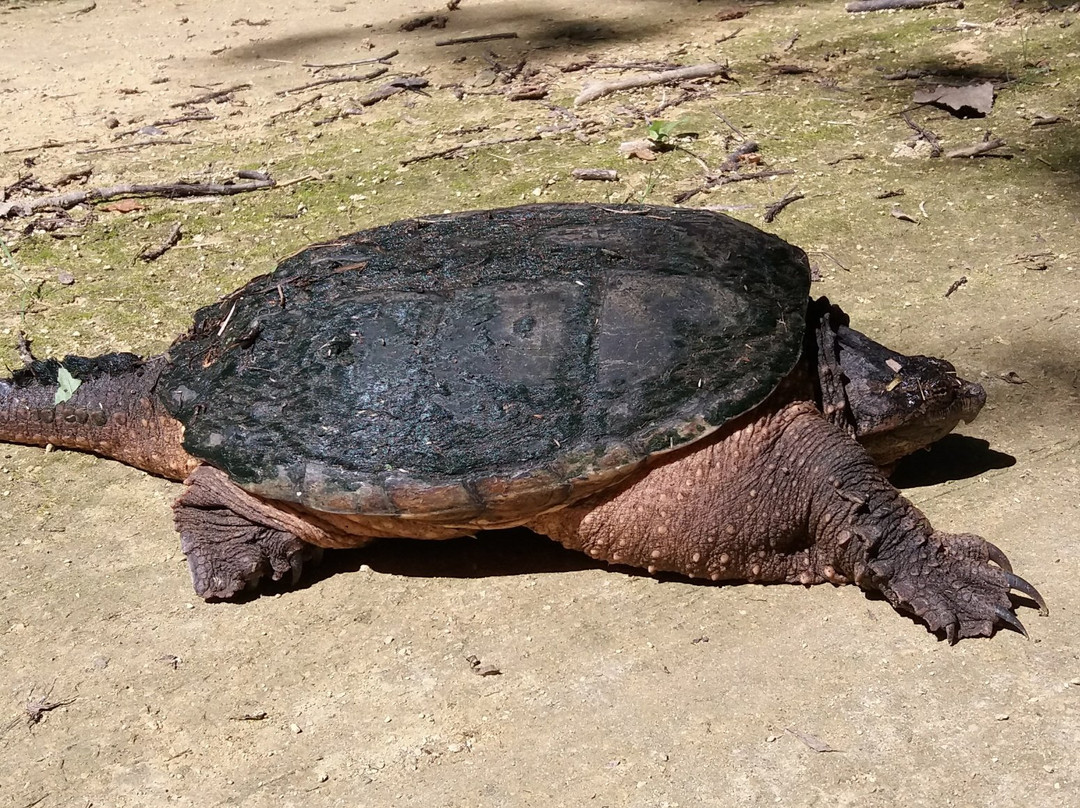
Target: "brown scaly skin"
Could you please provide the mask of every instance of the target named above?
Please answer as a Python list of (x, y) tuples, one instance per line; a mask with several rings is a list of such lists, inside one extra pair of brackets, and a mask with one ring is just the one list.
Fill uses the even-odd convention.
[(1012, 610), (1007, 592), (1014, 587), (1045, 604), (1032, 587), (1014, 576), (1003, 553), (980, 537), (935, 532), (927, 519), (895, 490), (865, 452), (805, 401), (765, 407), (733, 425), (722, 439), (656, 468), (621, 491), (534, 519), (527, 526), (570, 547), (611, 562), (709, 579), (811, 584), (855, 582), (864, 589), (879, 592), (896, 608), (921, 618), (933, 632), (944, 632), (949, 639), (992, 635), (995, 625), (1003, 622), (1023, 631)]
[[(612, 562), (712, 579), (800, 583), (855, 583), (884, 597), (950, 639), (990, 635), (1000, 623), (1024, 631), (1010, 604), (1009, 591), (1016, 588), (1046, 608), (1038, 591), (1012, 573), (1004, 553), (978, 536), (937, 533), (919, 511), (899, 495), (878, 468), (948, 432), (961, 419), (970, 421), (984, 401), (982, 389), (957, 378), (951, 365), (941, 360), (887, 353), (888, 360), (926, 369), (910, 389), (863, 372), (885, 348), (848, 329), (840, 311), (833, 308), (816, 333), (808, 335), (807, 361), (763, 404), (724, 427), (715, 437), (676, 453), (657, 457), (653, 467), (618, 490), (522, 522), (568, 546)], [(68, 403), (54, 404), (59, 362), (34, 362), (0, 383), (0, 440), (91, 451), (171, 479), (185, 479), (185, 490), (174, 506), (175, 519), (197, 593), (206, 598), (228, 598), (257, 585), (262, 577), (295, 579), (324, 547), (361, 546), (374, 537), (400, 535), (437, 539), (473, 533), (475, 526), (430, 524), (405, 519), (314, 512), (254, 497), (233, 484), (223, 472), (202, 464), (182, 450), (183, 427), (162, 411), (153, 390), (167, 357), (142, 360), (127, 353), (94, 358), (65, 357), (64, 366), (83, 383)], [(893, 418), (909, 410), (915, 418)]]
[(167, 360), (163, 355), (144, 360), (132, 354), (111, 354), (97, 358), (65, 357), (63, 364), (82, 383), (68, 402), (55, 403), (59, 362), (54, 360), (32, 362), (8, 379), (0, 379), (0, 441), (82, 450), (95, 453), (170, 479), (182, 480), (201, 463), (182, 449), (183, 427), (162, 409), (153, 391)]

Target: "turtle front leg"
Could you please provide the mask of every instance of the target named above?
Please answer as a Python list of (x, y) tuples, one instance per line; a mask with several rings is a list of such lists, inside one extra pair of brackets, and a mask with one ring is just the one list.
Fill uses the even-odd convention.
[(287, 577), (293, 585), (298, 581), (306, 564), (310, 566), (321, 558), (322, 548), (300, 538), (313, 529), (298, 516), (277, 508), (244, 492), (219, 470), (204, 465), (197, 468), (185, 480), (186, 491), (174, 502), (174, 521), (181, 538), (181, 547), (186, 556), (196, 594), (206, 599), (226, 599), (255, 588), (263, 577), (268, 575), (275, 581)]
[(1023, 631), (1010, 603), (1009, 590), (1018, 589), (1046, 608), (1038, 591), (1012, 573), (1002, 551), (975, 535), (955, 536), (934, 531), (925, 516), (892, 487), (867, 453), (849, 437), (825, 421), (813, 406), (800, 401), (771, 412), (749, 414), (714, 443), (678, 457), (611, 495), (540, 516), (528, 526), (570, 547), (612, 562), (718, 580), (814, 584), (855, 582), (864, 589), (880, 592), (896, 609), (913, 614), (949, 639), (989, 635), (1002, 623)]

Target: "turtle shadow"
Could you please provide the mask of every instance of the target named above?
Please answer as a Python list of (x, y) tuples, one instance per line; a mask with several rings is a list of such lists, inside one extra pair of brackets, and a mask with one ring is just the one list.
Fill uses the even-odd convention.
[(566, 572), (609, 568), (604, 562), (595, 560), (580, 552), (566, 549), (552, 540), (523, 528), (480, 532), (477, 536), (443, 540), (384, 539), (375, 541), (363, 548), (328, 552), (317, 569), (305, 576), (298, 588), (305, 588), (333, 575), (357, 571), (365, 564), (377, 573), (422, 578), (479, 578)]
[(945, 482), (966, 479), (980, 475), (989, 470), (1007, 468), (1016, 464), (1016, 458), (1008, 454), (992, 449), (986, 440), (958, 434), (949, 434), (926, 449), (921, 450), (900, 460), (890, 476), (890, 482), (896, 487), (901, 489), (931, 486)]

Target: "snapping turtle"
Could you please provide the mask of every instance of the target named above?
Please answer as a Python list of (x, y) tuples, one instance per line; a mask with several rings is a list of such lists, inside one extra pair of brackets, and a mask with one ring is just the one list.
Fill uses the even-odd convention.
[[(325, 548), (360, 546), (375, 537), (449, 538), (520, 524), (598, 559), (716, 581), (857, 583), (953, 640), (991, 634), (1001, 624), (1023, 631), (1009, 600), (1010, 589), (1046, 604), (1034, 587), (1013, 574), (1004, 553), (977, 535), (941, 533), (890, 485), (881, 469), (975, 416), (986, 398), (981, 387), (959, 379), (948, 361), (895, 353), (848, 327), (847, 317), (825, 299), (809, 300), (809, 268), (803, 251), (736, 219), (700, 210), (622, 205), (556, 204), (410, 219), (309, 247), (196, 315), (193, 327), (162, 355), (143, 360), (131, 354), (30, 362), (0, 384), (0, 440), (87, 450), (186, 483), (173, 511), (196, 590), (204, 598), (230, 598), (263, 578), (296, 577)], [(54, 403), (60, 375), (81, 381), (69, 401)]]

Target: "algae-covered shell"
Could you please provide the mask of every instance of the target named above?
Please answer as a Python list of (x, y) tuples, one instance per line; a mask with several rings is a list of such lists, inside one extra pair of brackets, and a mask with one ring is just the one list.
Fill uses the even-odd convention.
[(307, 248), (219, 302), (197, 312), (192, 330), (169, 349), (171, 364), (157, 388), (166, 407), (184, 426), (186, 451), (227, 472), (234, 481), (256, 495), (328, 512), (399, 516), (449, 524), (492, 525), (511, 523), (618, 483), (653, 455), (702, 438), (765, 399), (794, 368), (801, 352), (809, 287), (809, 267), (801, 250), (742, 222), (709, 211), (628, 205), (554, 204), (444, 215), (395, 222)]

